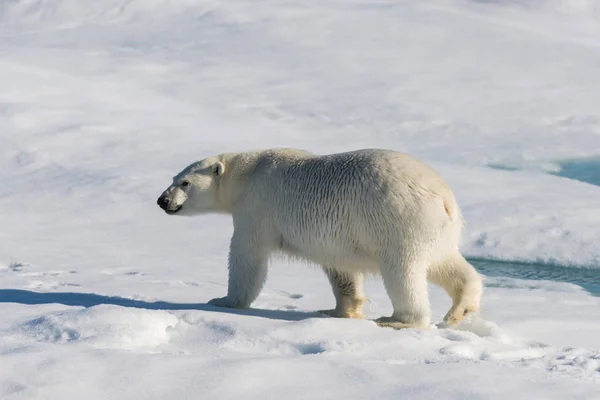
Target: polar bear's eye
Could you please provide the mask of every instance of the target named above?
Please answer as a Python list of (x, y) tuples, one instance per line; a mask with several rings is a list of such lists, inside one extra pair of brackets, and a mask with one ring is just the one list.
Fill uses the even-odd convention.
[(182, 181), (180, 185), (180, 186), (185, 188), (185, 187), (189, 186), (189, 181)]

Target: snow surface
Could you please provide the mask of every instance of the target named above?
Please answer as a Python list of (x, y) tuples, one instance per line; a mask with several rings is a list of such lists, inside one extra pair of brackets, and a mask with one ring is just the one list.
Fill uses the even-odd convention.
[[(379, 328), (371, 321), (337, 320), (313, 312), (334, 302), (323, 274), (303, 265), (275, 262), (267, 286), (251, 310), (222, 310), (204, 303), (225, 293), (227, 247), (232, 228), (228, 218), (217, 216), (188, 219), (167, 217), (154, 203), (173, 175), (189, 162), (217, 152), (290, 145), (322, 153), (381, 146), (409, 152), (433, 165), (454, 187), (467, 222), (463, 248), (468, 257), (516, 262), (525, 269), (549, 263), (575, 275), (580, 268), (600, 269), (600, 248), (596, 245), (600, 214), (600, 82), (600, 7), (594, 0), (422, 0), (219, 1), (184, 0), (0, 0), (0, 304), (0, 399), (316, 398), (521, 399), (600, 398), (600, 300), (575, 284), (489, 276), (481, 316), (454, 330), (438, 328), (397, 331)], [(367, 289), (370, 319), (392, 311), (380, 281), (370, 280)], [(442, 290), (431, 288), (435, 322), (439, 322), (450, 304)]]

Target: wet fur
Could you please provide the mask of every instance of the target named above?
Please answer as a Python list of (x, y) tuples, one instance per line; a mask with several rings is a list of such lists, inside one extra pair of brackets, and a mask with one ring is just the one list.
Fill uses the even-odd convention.
[[(336, 308), (324, 312), (332, 316), (361, 318), (363, 305), (362, 278), (365, 274), (380, 274), (394, 309), (392, 316), (379, 319), (380, 325), (399, 328), (429, 326), (431, 316), (427, 288), (428, 280), (444, 288), (452, 299), (453, 305), (444, 319), (448, 324), (457, 325), (468, 313), (478, 311), (481, 294), (481, 278), (459, 252), (459, 243), (463, 221), (452, 191), (439, 175), (426, 165), (405, 154), (387, 150), (364, 150), (320, 156), (294, 149), (270, 149), (264, 151), (222, 154), (193, 164), (177, 175), (172, 187), (184, 180), (192, 182), (193, 187), (186, 191), (186, 202), (180, 205), (182, 215), (192, 215), (210, 212), (223, 212), (233, 215), (234, 233), (230, 244), (228, 293), (226, 297), (211, 300), (212, 304), (229, 307), (248, 307), (258, 295), (266, 279), (268, 261), (276, 253), (322, 266), (330, 281), (336, 300)], [(210, 173), (221, 170), (221, 175)]]

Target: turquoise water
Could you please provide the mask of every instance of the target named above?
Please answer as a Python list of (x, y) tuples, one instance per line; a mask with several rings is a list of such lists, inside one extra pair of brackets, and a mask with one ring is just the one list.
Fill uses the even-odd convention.
[(600, 158), (586, 158), (588, 159), (583, 159), (568, 161), (564, 161), (558, 164), (561, 166), (561, 170), (553, 175), (569, 178), (599, 186), (600, 186)]
[[(556, 163), (560, 166), (560, 170), (556, 172), (548, 172), (549, 174), (588, 183), (593, 185), (600, 186), (600, 157), (592, 157), (573, 160), (563, 160)], [(494, 169), (509, 171), (518, 171), (522, 169), (517, 166), (506, 165), (502, 164), (488, 164), (487, 166)]]
[(492, 277), (503, 277), (532, 280), (546, 280), (576, 284), (595, 296), (600, 296), (600, 269), (590, 269), (558, 266), (542, 264), (534, 264), (507, 262), (494, 261), (474, 259), (469, 260), (478, 271), (484, 275)]
[[(472, 259), (470, 261), (482, 274), (494, 277), (504, 277), (534, 280), (547, 280), (570, 283), (578, 285), (596, 296), (600, 296), (600, 269), (589, 269), (565, 267), (552, 265), (503, 262)], [(561, 167), (560, 171), (551, 174), (554, 175), (600, 186), (600, 157), (575, 160), (564, 160), (558, 163)], [(503, 165), (488, 165), (492, 168), (506, 170), (518, 170), (519, 168)]]

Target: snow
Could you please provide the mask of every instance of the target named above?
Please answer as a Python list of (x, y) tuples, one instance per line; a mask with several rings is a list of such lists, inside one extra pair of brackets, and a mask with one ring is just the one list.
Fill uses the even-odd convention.
[[(15, 0), (0, 2), (0, 301), (0, 398), (20, 399), (241, 398), (410, 398), (463, 399), (600, 398), (600, 298), (590, 294), (589, 282), (600, 286), (600, 249), (596, 245), (600, 214), (598, 176), (600, 137), (600, 7), (593, 0), (394, 0), (249, 1), (171, 0)], [(250, 310), (223, 310), (206, 305), (207, 300), (225, 295), (227, 247), (232, 230), (230, 220), (222, 216), (182, 219), (165, 216), (154, 203), (173, 175), (189, 162), (217, 152), (279, 146), (299, 147), (321, 153), (380, 146), (409, 152), (433, 165), (454, 188), (467, 222), (462, 248), (477, 267), (479, 260), (498, 260), (523, 273), (521, 277), (504, 277), (502, 267), (487, 277), (482, 314), (458, 329), (390, 330), (377, 327), (372, 321), (336, 320), (313, 312), (331, 306), (333, 299), (322, 272), (283, 260), (274, 263), (266, 288)], [(391, 307), (380, 282), (373, 278), (367, 285), (369, 319), (391, 313)], [(436, 324), (449, 308), (448, 296), (432, 286), (431, 297)]]

